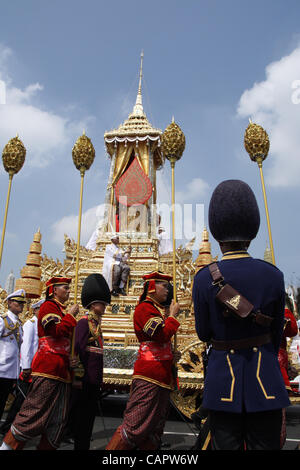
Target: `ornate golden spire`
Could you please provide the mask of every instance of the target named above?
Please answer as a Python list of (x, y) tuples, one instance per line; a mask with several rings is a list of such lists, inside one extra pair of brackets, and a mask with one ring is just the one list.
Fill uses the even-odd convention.
[(215, 260), (212, 256), (211, 253), (211, 244), (209, 241), (209, 235), (208, 231), (205, 226), (202, 235), (202, 242), (199, 249), (199, 254), (195, 262), (196, 268), (196, 272), (205, 266), (209, 264)]
[(33, 243), (31, 244), (27, 258), (26, 265), (22, 268), (21, 273), (21, 278), (16, 280), (15, 288), (19, 289), (23, 288), (26, 293), (26, 297), (29, 299), (35, 298), (39, 298), (42, 292), (41, 271), (41, 253), (42, 249), (40, 228), (34, 235)]
[(145, 116), (142, 103), (142, 87), (143, 67), (143, 62), (144, 54), (142, 50), (141, 56), (141, 60), (139, 78), (139, 83), (137, 96), (135, 105), (134, 106), (133, 111), (131, 115), (140, 116)]
[(272, 254), (270, 249), (268, 243), (266, 243), (266, 248), (264, 254), (264, 261), (266, 261), (272, 264), (273, 264), (272, 258)]
[(128, 119), (116, 129), (104, 133), (104, 138), (107, 144), (111, 143), (116, 140), (121, 141), (120, 139), (132, 138), (136, 138), (148, 136), (155, 140), (159, 139), (162, 133), (162, 131), (153, 127), (148, 121), (143, 109), (142, 100), (142, 87), (143, 65), (144, 54), (142, 50), (141, 56), (138, 91), (137, 94), (136, 101), (131, 114), (129, 114)]

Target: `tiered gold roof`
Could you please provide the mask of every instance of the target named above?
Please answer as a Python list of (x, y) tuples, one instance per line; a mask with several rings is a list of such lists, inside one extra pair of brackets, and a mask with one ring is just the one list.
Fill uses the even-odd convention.
[(272, 264), (273, 263), (272, 259), (272, 255), (271, 250), (268, 245), (269, 244), (267, 244), (264, 254), (264, 261), (266, 261)]
[(23, 267), (21, 271), (21, 278), (17, 279), (15, 287), (17, 289), (24, 289), (26, 293), (26, 298), (38, 298), (41, 296), (42, 290), (41, 273), (42, 275), (41, 264), (41, 254), (42, 248), (41, 243), (41, 234), (39, 228), (34, 237), (33, 242), (30, 247), (28, 256), (27, 257), (26, 266)]
[(211, 263), (216, 259), (212, 257), (211, 252), (211, 244), (209, 241), (209, 235), (208, 231), (205, 226), (202, 235), (202, 242), (199, 249), (199, 254), (195, 262), (196, 270), (197, 271), (204, 267), (205, 266)]

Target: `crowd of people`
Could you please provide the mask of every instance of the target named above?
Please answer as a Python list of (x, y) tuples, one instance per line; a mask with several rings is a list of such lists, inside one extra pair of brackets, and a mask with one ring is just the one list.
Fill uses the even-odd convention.
[[(206, 413), (210, 450), (282, 450), (285, 438), (285, 410), (290, 404), (289, 394), (291, 388), (288, 370), (287, 337), (298, 335), (298, 327), (293, 314), (285, 305), (285, 287), (283, 273), (272, 264), (251, 257), (248, 247), (259, 231), (260, 215), (254, 193), (247, 184), (239, 180), (226, 180), (217, 186), (212, 195), (209, 207), (209, 227), (222, 252), (222, 259), (199, 270), (193, 280), (193, 300), (197, 335), (208, 347), (202, 408)], [(73, 305), (66, 310), (65, 305), (69, 298), (71, 278), (56, 276), (46, 282), (46, 297), (32, 306), (33, 316), (23, 326), (19, 318), (26, 301), (26, 292), (21, 289), (7, 296), (8, 311), (0, 317), (0, 419), (13, 386), (17, 387), (16, 398), (2, 426), (5, 435), (0, 450), (22, 450), (29, 440), (41, 436), (37, 450), (58, 450), (66, 428), (73, 436), (75, 450), (89, 450), (96, 412), (98, 395), (103, 381), (103, 338), (101, 328), (101, 319), (113, 295), (123, 295), (129, 272), (127, 262), (129, 253), (121, 253), (116, 237), (107, 251), (104, 268), (114, 276), (107, 283), (108, 275), (92, 274), (85, 279), (81, 294), (81, 301), (86, 313), (79, 318), (79, 305)], [(177, 386), (176, 365), (178, 358), (171, 342), (179, 327), (180, 305), (173, 300), (172, 276), (158, 271), (143, 275), (144, 289), (135, 309), (133, 320), (135, 333), (139, 343), (138, 355), (134, 365), (130, 394), (121, 424), (116, 430), (106, 448), (107, 451), (124, 450), (159, 450), (170, 403), (170, 392)]]

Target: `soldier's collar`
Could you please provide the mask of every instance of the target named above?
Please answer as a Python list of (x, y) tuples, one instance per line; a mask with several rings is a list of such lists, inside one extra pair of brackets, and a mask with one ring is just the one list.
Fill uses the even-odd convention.
[(161, 312), (159, 313), (164, 313), (165, 309), (165, 307), (160, 304), (156, 301), (149, 295), (147, 295), (145, 300), (150, 302), (154, 304), (154, 306)]
[(222, 259), (221, 257), (221, 261), (224, 260), (234, 259), (247, 258), (252, 256), (245, 250), (240, 250), (238, 251), (229, 251), (224, 253)]
[(53, 298), (49, 300), (53, 300), (57, 305), (58, 303), (58, 306), (62, 309), (66, 309), (66, 305), (65, 305), (62, 303), (57, 299), (56, 298)]

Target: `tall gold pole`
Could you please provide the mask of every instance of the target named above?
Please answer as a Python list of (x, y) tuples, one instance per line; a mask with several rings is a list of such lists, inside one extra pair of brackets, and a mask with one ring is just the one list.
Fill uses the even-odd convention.
[(176, 275), (176, 251), (175, 230), (175, 161), (171, 160), (172, 185), (172, 230), (173, 252), (173, 297), (175, 302), (177, 302)]
[[(177, 160), (171, 159), (170, 158), (171, 167), (171, 171), (172, 193), (172, 231), (173, 253), (173, 296), (174, 302), (177, 302), (177, 298), (176, 277), (176, 252), (175, 229), (175, 161)], [(177, 335), (175, 332), (174, 337), (174, 351), (177, 351)]]
[[(173, 251), (173, 297), (175, 302), (177, 302), (176, 281), (176, 254), (175, 231), (175, 164), (181, 157), (185, 148), (185, 137), (182, 131), (179, 126), (175, 123), (173, 118), (171, 124), (167, 127), (162, 136), (162, 148), (164, 156), (169, 160), (171, 165), (172, 185), (172, 229)], [(177, 336), (175, 332), (174, 339), (174, 350), (177, 351)]]
[(259, 168), (261, 181), (265, 208), (267, 224), (269, 237), (272, 260), (272, 262), (275, 266), (275, 260), (273, 243), (271, 230), (269, 214), (268, 208), (267, 199), (264, 181), (262, 166), (262, 161), (261, 159), (257, 159), (257, 161)]
[(81, 180), (80, 193), (79, 212), (78, 223), (77, 242), (76, 259), (75, 276), (74, 297), (74, 302), (77, 303), (78, 285), (79, 260), (80, 243), (81, 233), (81, 228), (82, 210), (83, 190), (84, 176), (85, 172), (85, 168), (81, 168), (80, 170)]
[[(82, 207), (83, 193), (83, 187), (85, 171), (89, 169), (92, 164), (94, 160), (95, 155), (95, 151), (91, 141), (85, 134), (83, 130), (83, 135), (77, 139), (72, 151), (72, 155), (75, 166), (80, 172), (81, 177), (80, 194), (79, 211), (78, 224), (77, 243), (76, 254), (75, 275), (74, 298), (74, 303), (77, 303), (78, 289), (79, 263), (80, 242), (81, 230)], [(75, 340), (75, 329), (73, 330), (72, 349), (72, 355), (74, 358)]]
[(11, 172), (9, 175), (9, 183), (8, 187), (6, 203), (5, 210), (3, 225), (2, 229), (2, 233), (0, 251), (0, 265), (1, 267), (3, 248), (5, 235), (7, 218), (9, 203), (13, 175)]

